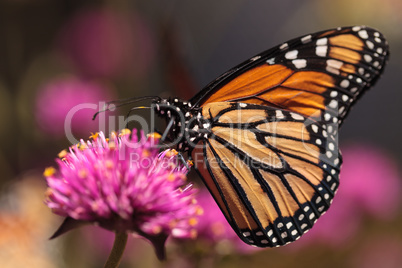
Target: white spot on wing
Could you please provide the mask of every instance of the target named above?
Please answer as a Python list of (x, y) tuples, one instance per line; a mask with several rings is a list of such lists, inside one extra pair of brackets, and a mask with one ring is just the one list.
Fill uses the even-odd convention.
[(346, 88), (348, 87), (350, 83), (349, 80), (345, 79), (341, 81), (340, 85), (341, 87)]
[(331, 100), (330, 104), (329, 102), (329, 107), (335, 109), (338, 105), (338, 101), (334, 100)]
[(321, 212), (323, 211), (325, 207), (323, 206), (322, 206), (318, 208), (318, 211)]
[(296, 120), (303, 120), (304, 119), (303, 116), (302, 116), (299, 114), (295, 113), (291, 113), (292, 118)]
[(380, 47), (378, 48), (377, 49), (377, 53), (382, 54), (383, 53), (383, 49)]
[(256, 56), (252, 58), (251, 57), (250, 61), (255, 61), (261, 58), (261, 56)]
[(343, 64), (343, 62), (337, 60), (331, 59), (329, 59), (326, 61), (327, 65), (326, 70), (329, 72), (336, 74), (338, 74), (341, 72), (339, 71)]
[(288, 59), (296, 59), (298, 54), (298, 51), (297, 50), (293, 50), (291, 51), (290, 51), (285, 54), (285, 58)]
[(276, 118), (281, 119), (285, 118), (285, 117), (281, 110), (276, 110)]
[(296, 59), (291, 62), (295, 65), (296, 68), (300, 69), (306, 67), (307, 63), (308, 62), (304, 59)]
[(366, 39), (369, 37), (367, 31), (365, 30), (360, 30), (358, 33), (358, 34), (361, 38)]
[(302, 43), (305, 43), (303, 44), (310, 42), (311, 41), (311, 37), (313, 36), (310, 35), (308, 35), (301, 38)]
[(280, 45), (279, 49), (282, 50), (284, 50), (288, 48), (288, 44), (286, 43), (282, 43), (284, 44)]
[(317, 56), (325, 57), (327, 53), (327, 48), (329, 47), (325, 46), (317, 46), (315, 51)]
[(312, 125), (312, 130), (316, 133), (318, 133), (318, 126), (316, 125)]
[(271, 65), (275, 64), (275, 58), (271, 58), (266, 61), (266, 62)]
[(366, 44), (369, 49), (373, 49), (374, 48), (374, 44), (370, 41), (368, 40), (367, 39)]
[(273, 230), (269, 230), (267, 234), (268, 234), (269, 237), (273, 235)]
[(339, 164), (339, 158), (337, 158), (334, 160), (334, 164), (337, 165)]
[(327, 45), (327, 43), (328, 39), (326, 38), (320, 38), (322, 39), (318, 39), (316, 42), (316, 45), (319, 46)]
[(371, 62), (372, 61), (372, 57), (370, 55), (366, 54), (363, 56), (365, 61), (367, 62)]

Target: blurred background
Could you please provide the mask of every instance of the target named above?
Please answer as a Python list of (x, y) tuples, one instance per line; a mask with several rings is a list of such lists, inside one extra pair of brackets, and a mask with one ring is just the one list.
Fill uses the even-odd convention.
[[(402, 40), (402, 2), (398, 0), (338, 0), (282, 1), (260, 0), (147, 1), (123, 0), (106, 1), (38, 0), (1, 0), (0, 5), (0, 261), (2, 267), (101, 267), (112, 245), (112, 234), (94, 227), (85, 227), (51, 241), (47, 239), (61, 222), (61, 218), (51, 214), (42, 202), (46, 186), (42, 174), (45, 167), (53, 164), (58, 152), (70, 145), (64, 133), (64, 121), (71, 108), (82, 103), (92, 103), (146, 95), (173, 96), (188, 99), (209, 82), (230, 68), (260, 52), (297, 36), (338, 26), (367, 25), (379, 29), (388, 39), (391, 50), (390, 60), (383, 76), (351, 112), (341, 131), (340, 142), (344, 157), (344, 164), (341, 174), (341, 185), (332, 207), (312, 230), (295, 243), (282, 248), (268, 249), (255, 249), (241, 244), (223, 219), (210, 197), (201, 188), (199, 198), (207, 213), (200, 219), (198, 240), (192, 241), (168, 241), (168, 262), (158, 263), (149, 243), (136, 238), (131, 238), (121, 267), (310, 267), (399, 267), (402, 262), (401, 164), (402, 160), (401, 88)], [(74, 137), (87, 139), (90, 133), (98, 130), (98, 121), (90, 121), (95, 110), (92, 106), (81, 109), (72, 117), (72, 133)], [(125, 115), (130, 106), (114, 112)]]

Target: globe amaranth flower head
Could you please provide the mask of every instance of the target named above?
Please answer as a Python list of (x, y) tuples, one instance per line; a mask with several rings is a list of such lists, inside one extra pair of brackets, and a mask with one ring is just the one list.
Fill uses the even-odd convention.
[(179, 164), (176, 150), (167, 150), (160, 153), (157, 146), (159, 138), (156, 134), (146, 137), (142, 131), (138, 141), (136, 130), (132, 134), (126, 129), (117, 134), (113, 132), (108, 140), (102, 132), (91, 136), (92, 140), (86, 142), (82, 141), (78, 144), (71, 147), (69, 152), (63, 150), (59, 155), (60, 159), (57, 158), (58, 170), (52, 167), (46, 169), (44, 173), (48, 186), (46, 204), (56, 214), (67, 217), (67, 219), (53, 237), (57, 236), (83, 223), (95, 223), (106, 229), (118, 232), (134, 232), (148, 239), (155, 245), (155, 240), (164, 242), (169, 235), (180, 238), (187, 237), (194, 237), (196, 234), (195, 227), (200, 210), (194, 197), (195, 189), (190, 185), (186, 185), (186, 174), (188, 170), (186, 165)]

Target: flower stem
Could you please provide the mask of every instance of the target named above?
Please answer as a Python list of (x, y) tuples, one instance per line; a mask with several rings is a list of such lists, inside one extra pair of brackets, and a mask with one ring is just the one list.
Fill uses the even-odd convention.
[(116, 232), (113, 247), (108, 259), (105, 264), (103, 268), (117, 268), (119, 265), (121, 261), (127, 241), (128, 236), (126, 232)]

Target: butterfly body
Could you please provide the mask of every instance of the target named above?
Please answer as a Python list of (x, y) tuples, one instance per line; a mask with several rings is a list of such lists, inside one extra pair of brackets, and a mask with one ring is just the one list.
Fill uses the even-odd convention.
[(385, 38), (376, 30), (362, 26), (355, 26), (323, 31), (296, 38), (253, 57), (225, 73), (209, 84), (189, 101), (174, 99), (160, 99), (154, 102), (156, 113), (167, 120), (170, 140), (174, 141), (179, 151), (188, 153), (194, 162), (196, 169), (234, 230), (245, 243), (261, 247), (281, 246), (296, 240), (311, 228), (320, 216), (328, 210), (339, 184), (339, 176), (342, 159), (338, 146), (338, 130), (352, 106), (370, 86), (375, 83), (382, 71), (389, 54)]
[(200, 107), (194, 107), (190, 102), (175, 98), (173, 99), (161, 99), (154, 102), (154, 109), (157, 115), (165, 118), (168, 122), (172, 121), (172, 126), (168, 134), (170, 141), (177, 145), (177, 149), (182, 152), (189, 151), (198, 140), (202, 138), (207, 138), (211, 134), (210, 129), (211, 122), (202, 116), (201, 109)]

